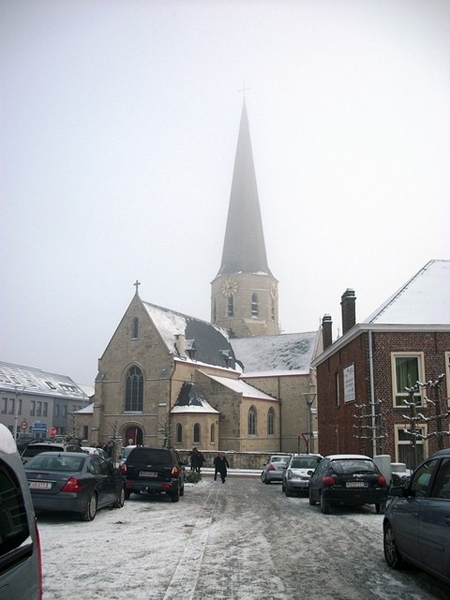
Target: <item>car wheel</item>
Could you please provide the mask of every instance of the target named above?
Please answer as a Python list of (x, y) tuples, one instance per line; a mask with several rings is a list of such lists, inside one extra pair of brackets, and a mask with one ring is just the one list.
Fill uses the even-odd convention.
[(309, 489), (308, 492), (309, 503), (311, 506), (315, 506), (316, 505), (316, 501), (313, 497), (313, 495), (311, 489)]
[(92, 492), (89, 497), (84, 513), (83, 512), (81, 516), (83, 521), (93, 521), (96, 515), (97, 511), (97, 497), (95, 492)]
[(282, 482), (282, 490), (280, 491), (285, 492), (286, 490), (285, 485), (283, 480)]
[(130, 497), (132, 492), (128, 489), (125, 489), (125, 500), (128, 500)]
[(263, 471), (261, 474), (261, 480), (264, 484), (265, 482), (265, 475)]
[(384, 514), (385, 512), (386, 507), (386, 503), (384, 502), (380, 503), (376, 503), (375, 505), (376, 513), (379, 514)]
[(330, 503), (324, 496), (322, 492), (320, 495), (320, 509), (322, 514), (329, 514), (330, 512)]
[(184, 485), (183, 485), (180, 490), (180, 497), (184, 496)]
[(392, 528), (390, 524), (386, 523), (384, 527), (383, 542), (383, 548), (384, 552), (385, 560), (388, 566), (394, 569), (399, 569), (404, 565), (404, 561), (402, 557), (397, 548)]
[(114, 508), (121, 508), (124, 506), (125, 500), (125, 491), (123, 487), (124, 486), (122, 486), (119, 493), (117, 498), (114, 504), (113, 505)]
[(180, 497), (180, 494), (178, 488), (177, 491), (172, 493), (170, 493), (170, 496), (171, 502), (178, 502)]
[(286, 487), (285, 490), (285, 495), (288, 497), (292, 497), (293, 495), (293, 494), (292, 490), (291, 490)]

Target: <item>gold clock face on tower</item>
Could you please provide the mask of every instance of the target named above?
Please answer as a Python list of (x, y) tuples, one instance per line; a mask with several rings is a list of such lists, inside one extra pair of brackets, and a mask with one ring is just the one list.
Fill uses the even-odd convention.
[(270, 294), (273, 299), (276, 299), (278, 296), (278, 291), (277, 284), (273, 282), (270, 285)]
[(238, 284), (236, 280), (232, 278), (228, 278), (222, 283), (221, 288), (221, 293), (226, 297), (230, 297), (234, 295), (237, 291), (238, 289)]

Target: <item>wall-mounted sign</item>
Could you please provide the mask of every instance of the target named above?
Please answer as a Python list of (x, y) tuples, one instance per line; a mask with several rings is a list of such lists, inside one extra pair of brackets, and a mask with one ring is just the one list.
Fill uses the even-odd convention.
[(354, 363), (343, 369), (344, 396), (344, 402), (351, 402), (355, 401), (356, 397), (355, 384), (355, 380)]

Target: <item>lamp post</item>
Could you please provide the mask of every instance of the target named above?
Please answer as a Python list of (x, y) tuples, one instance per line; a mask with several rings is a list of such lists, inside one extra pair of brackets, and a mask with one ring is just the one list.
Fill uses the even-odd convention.
[(316, 396), (316, 393), (302, 393), (301, 396), (305, 398), (307, 409), (307, 434), (305, 437), (307, 450), (307, 454), (311, 453), (310, 452), (310, 444), (314, 439), (314, 435), (312, 429), (312, 405)]

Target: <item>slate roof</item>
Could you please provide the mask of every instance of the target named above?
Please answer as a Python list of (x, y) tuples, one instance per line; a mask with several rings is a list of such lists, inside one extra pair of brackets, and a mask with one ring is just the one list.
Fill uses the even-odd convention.
[(445, 325), (450, 324), (450, 260), (430, 260), (427, 264), (366, 319), (363, 323), (402, 325)]
[(218, 411), (211, 406), (193, 383), (184, 383), (181, 389), (175, 405), (170, 413), (214, 413), (218, 414)]
[(260, 336), (248, 338), (238, 338), (230, 340), (236, 357), (242, 364), (244, 371), (244, 375), (273, 376), (279, 374), (309, 374), (311, 361), (315, 358), (318, 339), (318, 332), (311, 332), (284, 334), (269, 336)]
[[(229, 341), (227, 331), (219, 326), (195, 318), (190, 316), (145, 302), (142, 302), (144, 306), (171, 354), (178, 357), (179, 353), (175, 346), (175, 335), (185, 335), (186, 341), (186, 348), (195, 348), (195, 362), (199, 362), (226, 368), (228, 366), (226, 358), (233, 355), (233, 351)], [(190, 361), (191, 359), (188, 355), (185, 360)]]
[(14, 390), (17, 386), (21, 386), (24, 393), (44, 395), (50, 397), (66, 397), (69, 399), (76, 399), (89, 400), (88, 395), (68, 376), (47, 372), (37, 368), (19, 365), (0, 361), (0, 388), (3, 390)]

